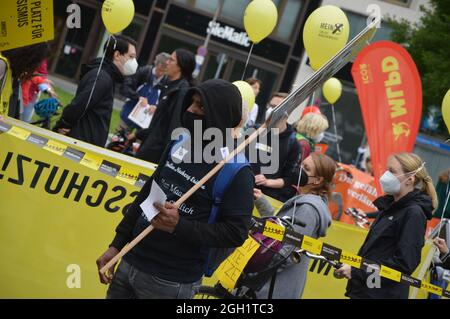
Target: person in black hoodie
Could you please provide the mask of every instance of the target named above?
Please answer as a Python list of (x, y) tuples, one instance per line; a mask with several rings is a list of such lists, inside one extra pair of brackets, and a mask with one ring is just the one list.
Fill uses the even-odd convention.
[[(109, 248), (97, 261), (99, 270), (129, 242), (150, 224), (142, 216), (140, 204), (148, 197), (153, 179), (167, 195), (165, 207), (154, 205), (161, 212), (151, 221), (155, 229), (130, 251), (122, 260), (113, 278), (100, 274), (101, 283), (111, 283), (106, 298), (190, 298), (204, 273), (209, 247), (239, 247), (248, 236), (253, 206), (253, 191), (254, 177), (250, 167), (246, 165), (238, 172), (225, 192), (223, 199), (219, 207), (219, 217), (216, 223), (209, 225), (208, 220), (213, 202), (212, 190), (217, 174), (210, 179), (177, 209), (172, 203), (176, 201), (213, 168), (221, 157), (211, 163), (203, 157), (199, 163), (185, 160), (192, 159), (192, 150), (201, 145), (203, 151), (206, 145), (205, 141), (195, 136), (191, 139), (195, 145), (190, 147), (179, 162), (172, 159), (175, 155), (167, 156), (172, 147), (167, 147), (155, 172), (125, 214), (123, 219), (116, 229), (116, 235)], [(242, 117), (242, 98), (237, 88), (230, 83), (222, 80), (209, 80), (196, 87), (189, 90), (185, 96), (179, 120), (192, 136), (194, 131), (194, 123), (202, 122), (202, 133), (211, 128), (219, 129), (224, 139), (219, 144), (224, 145), (233, 132), (229, 129), (238, 126)]]
[(59, 121), (55, 125), (53, 130), (65, 135), (99, 146), (104, 147), (107, 140), (113, 107), (115, 87), (115, 83), (122, 83), (124, 76), (135, 74), (137, 68), (136, 55), (136, 42), (130, 38), (120, 35), (113, 37), (105, 46), (105, 57), (100, 72), (98, 72), (101, 62), (101, 58), (97, 58), (82, 67), (81, 79), (78, 86), (75, 97), (71, 102), (64, 110)]
[[(358, 255), (372, 262), (392, 268), (410, 276), (421, 261), (421, 251), (424, 243), (427, 219), (431, 219), (433, 210), (437, 207), (437, 198), (433, 183), (425, 168), (425, 164), (417, 155), (410, 153), (399, 153), (391, 156), (388, 160), (388, 169), (380, 179), (381, 186), (386, 195), (378, 198), (373, 202), (380, 212), (372, 225), (363, 245), (360, 249)], [(373, 270), (368, 272), (344, 265), (334, 273), (338, 277), (345, 277), (349, 280), (347, 285), (346, 294), (349, 298), (408, 299), (409, 285), (377, 276)]]
[(154, 163), (158, 163), (164, 150), (171, 139), (171, 134), (174, 129), (181, 126), (182, 104), (186, 93), (193, 83), (192, 73), (195, 68), (195, 57), (191, 52), (184, 49), (177, 49), (172, 54), (168, 61), (166, 74), (169, 81), (161, 93), (157, 107), (151, 122), (149, 128), (138, 132), (135, 137), (143, 141), (135, 157)]

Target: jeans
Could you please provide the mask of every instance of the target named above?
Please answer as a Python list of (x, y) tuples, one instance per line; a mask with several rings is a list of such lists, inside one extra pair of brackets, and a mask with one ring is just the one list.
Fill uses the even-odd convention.
[(108, 289), (106, 298), (109, 299), (191, 299), (194, 295), (201, 283), (201, 280), (193, 283), (184, 283), (172, 282), (141, 271), (137, 269), (126, 261), (122, 260), (114, 275), (113, 280)]

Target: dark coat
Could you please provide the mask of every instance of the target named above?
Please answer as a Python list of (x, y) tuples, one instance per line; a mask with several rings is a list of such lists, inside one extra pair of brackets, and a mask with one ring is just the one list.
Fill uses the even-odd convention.
[[(376, 263), (387, 266), (408, 275), (412, 274), (421, 261), (421, 251), (424, 244), (427, 219), (431, 219), (433, 210), (431, 198), (418, 190), (414, 190), (395, 202), (392, 196), (388, 195), (379, 198), (373, 202), (380, 211), (370, 230), (358, 255)], [(352, 279), (348, 282), (346, 295), (351, 298), (377, 299), (408, 298), (409, 288), (407, 284), (399, 283), (385, 278), (381, 278), (380, 288), (369, 288), (367, 284), (369, 273), (352, 267)]]
[(187, 80), (183, 78), (175, 81), (169, 82), (162, 92), (161, 96), (149, 128), (139, 133), (140, 138), (144, 139), (140, 148), (135, 157), (154, 163), (158, 163), (161, 157), (161, 156), (171, 139), (171, 134), (174, 129), (181, 126), (182, 103), (185, 95), (190, 86)]
[(60, 119), (52, 130), (56, 131), (60, 128), (70, 128), (69, 136), (104, 148), (107, 141), (114, 99), (115, 83), (119, 83), (123, 81), (123, 76), (115, 65), (109, 61), (104, 61), (95, 86), (91, 99), (87, 108), (86, 108), (92, 88), (94, 84), (100, 64), (100, 57), (83, 66), (81, 77), (75, 96), (71, 102), (64, 110)]

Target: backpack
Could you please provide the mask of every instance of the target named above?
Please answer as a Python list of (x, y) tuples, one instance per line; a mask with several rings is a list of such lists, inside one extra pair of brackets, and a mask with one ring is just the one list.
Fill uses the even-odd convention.
[[(218, 173), (214, 183), (212, 192), (213, 202), (208, 220), (208, 224), (214, 224), (217, 220), (220, 207), (223, 198), (232, 181), (239, 171), (245, 167), (251, 167), (244, 154), (238, 153), (236, 156), (225, 164)], [(207, 254), (207, 259), (204, 268), (204, 276), (211, 277), (214, 272), (219, 266), (236, 248), (208, 248), (206, 252)], [(172, 142), (167, 156), (172, 156), (177, 149), (176, 146), (181, 145), (190, 138), (188, 134), (181, 134), (177, 141)]]

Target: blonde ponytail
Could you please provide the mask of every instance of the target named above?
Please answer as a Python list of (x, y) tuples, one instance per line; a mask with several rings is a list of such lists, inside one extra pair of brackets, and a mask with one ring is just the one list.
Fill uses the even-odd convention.
[(394, 155), (394, 156), (402, 167), (404, 173), (411, 173), (415, 172), (415, 179), (414, 186), (417, 187), (421, 183), (422, 186), (420, 190), (431, 198), (432, 202), (433, 210), (435, 210), (438, 206), (438, 199), (432, 179), (429, 175), (425, 167), (425, 164), (419, 156), (413, 153), (399, 153)]

